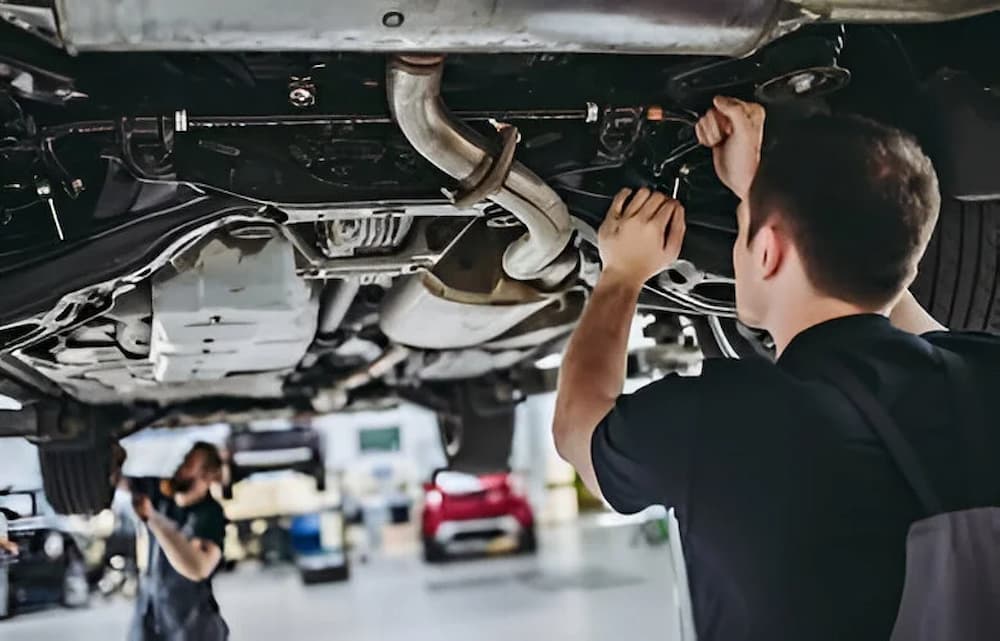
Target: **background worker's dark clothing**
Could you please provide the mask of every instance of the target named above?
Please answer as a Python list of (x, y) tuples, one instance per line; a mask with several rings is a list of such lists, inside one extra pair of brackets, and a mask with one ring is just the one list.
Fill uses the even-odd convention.
[[(828, 321), (796, 336), (775, 365), (762, 361), (708, 360), (700, 377), (669, 376), (619, 400), (592, 436), (592, 457), (600, 488), (611, 506), (628, 514), (655, 503), (675, 507), (682, 533), (699, 641), (801, 639), (888, 640), (899, 604), (904, 577), (906, 533), (911, 523), (922, 517), (916, 499), (874, 433), (850, 402), (825, 378), (824, 363), (832, 359), (844, 364), (884, 405), (911, 442), (949, 510), (970, 508), (971, 455), (961, 441), (955, 395), (935, 350), (944, 348), (960, 356), (970, 369), (987, 416), (1000, 401), (1000, 339), (982, 334), (940, 332), (916, 337), (897, 330), (881, 315), (859, 315)], [(999, 464), (987, 473), (988, 494), (1000, 506), (1000, 468)], [(987, 443), (994, 461), (1000, 456), (1000, 429), (992, 429)]]
[[(191, 581), (178, 573), (171, 565), (155, 536), (149, 533), (149, 552), (147, 572), (142, 576), (129, 641), (222, 641), (228, 637), (228, 629), (221, 617), (212, 591), (211, 578), (198, 582)], [(196, 504), (181, 508), (172, 499), (159, 493), (159, 479), (139, 479), (131, 482), (132, 490), (146, 494), (152, 501), (154, 509), (171, 519), (185, 536), (213, 542), (222, 550), (226, 522), (222, 507), (210, 496)]]

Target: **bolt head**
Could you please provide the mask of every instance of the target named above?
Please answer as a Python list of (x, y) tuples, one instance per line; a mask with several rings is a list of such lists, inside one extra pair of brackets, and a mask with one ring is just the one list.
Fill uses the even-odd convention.
[(789, 79), (789, 83), (793, 90), (797, 94), (802, 94), (807, 93), (813, 89), (818, 79), (815, 73), (809, 72), (804, 72), (794, 75)]
[(404, 23), (405, 17), (400, 11), (389, 11), (384, 14), (382, 18), (382, 25), (388, 28), (398, 28)]
[(299, 86), (292, 88), (289, 92), (289, 100), (292, 105), (296, 107), (303, 108), (310, 107), (314, 105), (316, 101), (316, 97), (314, 92), (306, 87)]

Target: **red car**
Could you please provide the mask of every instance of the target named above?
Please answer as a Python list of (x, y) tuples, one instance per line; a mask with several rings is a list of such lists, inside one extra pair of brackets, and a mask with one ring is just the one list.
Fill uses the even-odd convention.
[(477, 476), (448, 471), (442, 471), (435, 475), (434, 481), (424, 485), (425, 499), (422, 514), (422, 535), (425, 560), (429, 562), (443, 561), (449, 554), (486, 553), (501, 551), (535, 552), (536, 548), (533, 511), (526, 497), (514, 487), (510, 474), (502, 473)]

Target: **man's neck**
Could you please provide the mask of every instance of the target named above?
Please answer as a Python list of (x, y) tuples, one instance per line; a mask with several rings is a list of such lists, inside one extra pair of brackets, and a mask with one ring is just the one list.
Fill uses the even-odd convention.
[(767, 324), (767, 328), (775, 343), (776, 353), (779, 357), (794, 338), (800, 333), (814, 326), (829, 320), (853, 315), (871, 313), (884, 313), (884, 310), (863, 307), (837, 299), (822, 297), (813, 297), (809, 300), (804, 300), (784, 306)]

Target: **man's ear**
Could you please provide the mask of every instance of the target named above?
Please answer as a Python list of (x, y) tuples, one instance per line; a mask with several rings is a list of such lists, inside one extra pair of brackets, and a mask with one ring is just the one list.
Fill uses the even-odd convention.
[(765, 224), (756, 234), (753, 243), (753, 255), (760, 271), (761, 279), (766, 280), (772, 278), (780, 269), (784, 261), (787, 248), (787, 240), (781, 230), (777, 228), (772, 224)]

